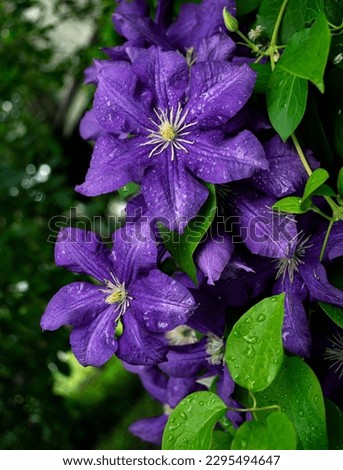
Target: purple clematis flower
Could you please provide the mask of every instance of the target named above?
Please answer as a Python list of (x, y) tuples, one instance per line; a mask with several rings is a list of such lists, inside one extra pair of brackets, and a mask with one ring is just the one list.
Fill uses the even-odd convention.
[(304, 300), (324, 302), (338, 306), (343, 307), (343, 291), (333, 286), (328, 280), (324, 264), (343, 254), (342, 240), (343, 234), (343, 222), (337, 222), (330, 235), (325, 255), (321, 263), (320, 258), (320, 253), (327, 228), (325, 224), (319, 226), (313, 234), (306, 232), (306, 225), (304, 231), (299, 231), (295, 250), (287, 256), (276, 261), (277, 275), (277, 282), (274, 288), (274, 293), (286, 292), (285, 305), (285, 319), (283, 329), (283, 339), (288, 350), (302, 356), (308, 356), (310, 352), (311, 340), (306, 314), (303, 305)]
[(200, 4), (186, 3), (182, 5), (177, 19), (169, 26), (171, 18), (171, 1), (159, 1), (155, 21), (150, 18), (146, 2), (134, 1), (135, 2), (120, 1), (113, 17), (113, 23), (118, 33), (126, 38), (129, 46), (147, 47), (155, 45), (167, 50), (177, 50), (184, 52), (198, 50), (202, 42), (225, 30), (222, 13), (225, 6), (232, 14), (236, 13), (235, 1), (231, 0), (203, 0)]
[[(98, 86), (94, 103), (95, 114), (99, 124), (109, 132), (97, 140), (90, 167), (85, 182), (76, 189), (84, 195), (93, 196), (116, 190), (131, 181), (139, 182), (150, 214), (157, 218), (165, 217), (163, 221), (168, 228), (182, 230), (191, 218), (195, 216), (206, 199), (208, 192), (198, 179), (211, 183), (223, 183), (250, 177), (257, 171), (268, 168), (263, 149), (256, 137), (250, 131), (242, 131), (236, 137), (225, 138), (220, 128), (239, 111), (249, 98), (255, 79), (255, 74), (248, 66), (236, 67), (224, 62), (202, 62), (192, 67), (190, 73), (185, 59), (177, 52), (164, 52), (157, 48), (153, 47), (138, 56), (132, 65), (122, 62), (103, 67), (98, 74)], [(133, 137), (118, 140), (114, 133), (128, 133)]]
[[(246, 233), (245, 245), (254, 253), (266, 257), (273, 258), (274, 270), (273, 276), (276, 280), (274, 287), (274, 293), (285, 292), (285, 313), (283, 329), (283, 339), (285, 347), (292, 353), (302, 356), (310, 356), (311, 338), (306, 314), (303, 304), (305, 300), (324, 302), (343, 307), (343, 292), (332, 285), (328, 281), (324, 264), (342, 255), (343, 251), (341, 240), (343, 235), (343, 222), (338, 222), (333, 226), (324, 255), (323, 262), (320, 262), (320, 254), (327, 228), (325, 224), (321, 224), (313, 233), (307, 222), (306, 216), (298, 218), (297, 226), (293, 216), (288, 220), (283, 218), (274, 220), (275, 216), (270, 209), (266, 210), (266, 206), (271, 207), (275, 201), (270, 198), (240, 193), (242, 194), (236, 196), (237, 206), (240, 212), (241, 228), (247, 228)], [(302, 222), (303, 228), (298, 227)], [(285, 219), (285, 224), (281, 223)], [(249, 231), (249, 227), (254, 229)], [(266, 230), (269, 225), (270, 229)]]
[[(279, 136), (275, 136), (264, 144), (265, 155), (269, 163), (269, 169), (258, 173), (252, 177), (250, 181), (257, 190), (278, 198), (284, 197), (296, 193), (301, 194), (307, 180), (308, 176), (303, 166), (293, 145), (289, 143), (284, 143)], [(313, 158), (312, 153), (307, 151), (306, 156), (313, 170), (319, 167), (319, 163)]]
[[(111, 251), (101, 241), (96, 234), (78, 229), (63, 229), (59, 234), (55, 249), (56, 264), (77, 273), (88, 274), (99, 281), (101, 285), (94, 285), (87, 282), (75, 282), (64, 287), (51, 299), (41, 320), (41, 325), (44, 330), (54, 330), (64, 325), (73, 325), (70, 338), (71, 346), (76, 357), (82, 365), (101, 366), (114, 354), (130, 364), (154, 364), (162, 361), (168, 351), (162, 334), (186, 322), (195, 309), (195, 303), (189, 291), (175, 280), (156, 269), (157, 250), (155, 242), (150, 232), (149, 224), (143, 225), (138, 233), (136, 224), (129, 224), (113, 233), (114, 246)], [(116, 338), (116, 328), (120, 320), (124, 329), (122, 335)]]
[(212, 285), (219, 280), (226, 266), (230, 260), (234, 250), (234, 246), (232, 241), (230, 235), (223, 231), (209, 238), (197, 248), (196, 257), (196, 261), (197, 265), (208, 279), (208, 284)]

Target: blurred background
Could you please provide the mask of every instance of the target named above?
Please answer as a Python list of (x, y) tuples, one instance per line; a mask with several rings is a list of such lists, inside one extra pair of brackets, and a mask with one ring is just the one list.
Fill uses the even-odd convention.
[(93, 148), (79, 137), (78, 128), (79, 119), (92, 102), (93, 87), (83, 85), (83, 70), (96, 58), (106, 58), (99, 48), (121, 43), (113, 30), (111, 18), (114, 7), (114, 0), (0, 0), (0, 199), (1, 203), (0, 224), (0, 449), (148, 449), (152, 447), (133, 437), (127, 430), (128, 425), (139, 418), (160, 414), (160, 407), (145, 394), (136, 376), (128, 374), (114, 358), (101, 369), (82, 368), (69, 352), (68, 329), (42, 333), (38, 323), (48, 301), (59, 288), (75, 279), (75, 275), (54, 266), (53, 241), (59, 224), (93, 220), (93, 229), (105, 234), (115, 228), (107, 223), (109, 216), (120, 216), (124, 205), (113, 195), (88, 199), (74, 192), (75, 184), (83, 182)]

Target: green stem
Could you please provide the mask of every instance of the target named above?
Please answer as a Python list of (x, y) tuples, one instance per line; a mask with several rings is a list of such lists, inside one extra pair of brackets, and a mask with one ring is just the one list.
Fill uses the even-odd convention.
[[(297, 138), (294, 132), (291, 136), (292, 139), (300, 159), (309, 177), (313, 173), (308, 163), (304, 154)], [(332, 210), (334, 214), (337, 213), (338, 208), (337, 206), (330, 196), (324, 196), (324, 198)]]
[(315, 206), (311, 208), (312, 211), (319, 214), (320, 215), (330, 222), (334, 222), (334, 219), (323, 212), (317, 207)]
[(330, 234), (331, 231), (334, 223), (334, 220), (331, 220), (329, 224), (328, 229), (325, 236), (321, 250), (319, 261), (321, 262), (323, 259), (325, 251)]
[(309, 177), (310, 175), (311, 177), (312, 171), (310, 167), (302, 150), (298, 140), (294, 133), (291, 136), (292, 139), (295, 146), (300, 159)]
[(238, 35), (243, 39), (246, 44), (247, 45), (255, 52), (261, 52), (257, 46), (257, 45), (253, 43), (253, 42), (249, 40), (249, 38), (244, 35), (240, 30), (235, 31), (237, 35)]
[(253, 404), (253, 408), (257, 408), (256, 407), (257, 404), (256, 399), (254, 395), (250, 390), (249, 393), (249, 394), (252, 400)]
[(284, 13), (287, 6), (288, 0), (284, 0), (279, 11), (273, 31), (271, 41), (269, 46), (268, 51), (270, 58), (270, 62), (272, 70), (273, 72), (275, 68), (274, 54), (277, 49), (276, 41), (277, 43), (277, 38)]
[(287, 6), (288, 0), (284, 0), (279, 11), (277, 19), (273, 30), (270, 46), (272, 47), (276, 46), (276, 43), (279, 30), (284, 13)]
[(269, 406), (262, 407), (244, 408), (238, 408), (227, 406), (228, 410), (232, 411), (241, 412), (252, 412), (268, 410), (276, 409), (276, 410), (280, 411), (280, 407), (277, 405), (271, 405)]

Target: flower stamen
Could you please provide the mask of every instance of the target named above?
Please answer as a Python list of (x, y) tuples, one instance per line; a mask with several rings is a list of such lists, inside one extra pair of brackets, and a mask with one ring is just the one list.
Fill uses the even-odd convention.
[(324, 355), (324, 359), (331, 361), (332, 363), (329, 367), (335, 370), (333, 371), (338, 374), (339, 372), (339, 379), (343, 378), (343, 336), (338, 334), (332, 337), (334, 338), (329, 340), (332, 344), (332, 348), (326, 348)]
[(208, 355), (207, 361), (212, 365), (218, 365), (222, 364), (224, 357), (225, 348), (223, 339), (219, 337), (212, 333), (209, 333), (206, 347), (206, 351)]
[(290, 282), (293, 283), (294, 279), (294, 275), (299, 272), (299, 266), (305, 262), (301, 259), (305, 256), (306, 250), (312, 246), (312, 244), (306, 244), (311, 236), (305, 237), (301, 235), (298, 242), (293, 255), (291, 255), (293, 238), (288, 247), (288, 255), (282, 258), (274, 260), (277, 270), (276, 279), (282, 276), (283, 282), (287, 274), (288, 274)]
[(179, 102), (175, 112), (174, 108), (163, 110), (160, 107), (159, 110), (154, 109), (154, 112), (158, 120), (157, 122), (151, 118), (149, 118), (156, 129), (147, 128), (146, 130), (151, 133), (147, 137), (148, 141), (141, 144), (141, 146), (152, 145), (153, 147), (147, 158), (149, 158), (155, 155), (159, 155), (169, 147), (171, 151), (171, 160), (174, 160), (176, 150), (181, 150), (188, 154), (188, 148), (184, 145), (191, 145), (195, 142), (184, 138), (190, 134), (189, 128), (193, 127), (197, 123), (193, 122), (184, 124), (188, 114), (188, 109), (184, 114), (180, 103)]
[(112, 305), (116, 304), (114, 312), (119, 312), (117, 317), (115, 321), (118, 321), (120, 318), (126, 311), (129, 306), (132, 299), (125, 287), (125, 283), (120, 283), (119, 279), (111, 273), (112, 280), (104, 280), (104, 284), (106, 285), (106, 289), (100, 289), (103, 293), (107, 294), (105, 301), (107, 304)]

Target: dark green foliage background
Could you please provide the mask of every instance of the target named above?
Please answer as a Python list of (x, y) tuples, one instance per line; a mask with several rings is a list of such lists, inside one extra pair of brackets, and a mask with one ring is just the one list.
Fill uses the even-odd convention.
[[(81, 112), (91, 104), (93, 89), (83, 86), (83, 71), (94, 57), (104, 57), (98, 46), (111, 46), (118, 40), (114, 34), (111, 19), (114, 4), (113, 0), (64, 0), (3, 0), (0, 4), (0, 56), (1, 70), (0, 93), (0, 258), (1, 262), (0, 279), (0, 449), (74, 449), (81, 448), (130, 449), (151, 448), (131, 435), (127, 429), (129, 424), (139, 418), (159, 414), (161, 408), (144, 393), (138, 379), (125, 371), (116, 360), (109, 362), (102, 371), (81, 368), (63, 353), (68, 349), (68, 330), (62, 330), (52, 333), (42, 333), (39, 321), (48, 300), (58, 289), (75, 278), (73, 274), (53, 266), (53, 244), (48, 242), (50, 218), (57, 216), (69, 217), (69, 208), (78, 207), (78, 212), (91, 218), (100, 214), (104, 221), (115, 201), (113, 196), (86, 200), (73, 191), (74, 184), (82, 182), (91, 154), (91, 146), (82, 141), (78, 134), (78, 120), (74, 110)], [(90, 40), (77, 49), (66, 50), (62, 58), (57, 50), (59, 27), (66, 21), (78, 21), (82, 28), (82, 20), (94, 23), (94, 33)], [(51, 173), (48, 181), (39, 183), (34, 179), (40, 165), (50, 165)], [(47, 5), (51, 8), (54, 21), (46, 25)], [(37, 12), (35, 21), (27, 18), (27, 10)], [(20, 293), (20, 286), (22, 281), (27, 281), (29, 289)], [(99, 228), (106, 233), (108, 226), (104, 223)], [(74, 216), (71, 224), (78, 222)]]

